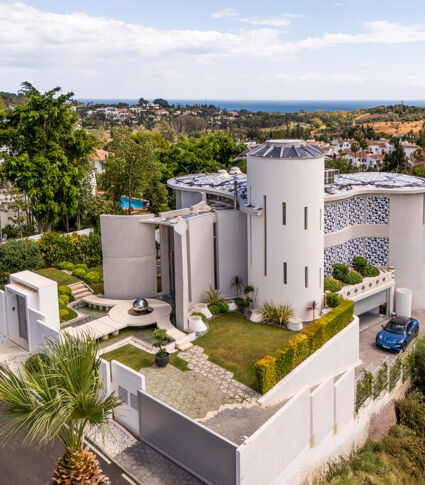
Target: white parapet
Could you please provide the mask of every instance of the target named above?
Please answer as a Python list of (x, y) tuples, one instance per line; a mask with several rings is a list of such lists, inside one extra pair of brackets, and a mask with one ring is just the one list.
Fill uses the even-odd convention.
[(412, 290), (408, 288), (398, 288), (396, 291), (396, 311), (398, 316), (403, 317), (410, 318), (412, 309)]

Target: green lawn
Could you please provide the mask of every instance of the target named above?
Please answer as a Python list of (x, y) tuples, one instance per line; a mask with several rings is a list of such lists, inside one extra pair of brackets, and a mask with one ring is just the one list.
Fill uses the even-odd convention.
[(55, 281), (58, 283), (58, 286), (63, 285), (67, 285), (78, 282), (80, 280), (71, 275), (69, 275), (59, 269), (55, 268), (44, 268), (34, 271), (38, 274)]
[(194, 344), (203, 347), (210, 361), (215, 363), (234, 373), (235, 379), (256, 390), (256, 377), (254, 367), (254, 363), (269, 353), (285, 346), (290, 338), (294, 336), (293, 332), (283, 329), (249, 321), (244, 315), (234, 312), (230, 312), (217, 316), (209, 321), (209, 331), (201, 337), (195, 340)]
[[(117, 349), (102, 355), (102, 358), (109, 361), (115, 360), (139, 372), (140, 368), (151, 367), (155, 362), (155, 356), (140, 349), (130, 344), (127, 344)], [(170, 354), (170, 364), (178, 368), (183, 371), (186, 371), (190, 370), (186, 361), (178, 357), (178, 352)]]

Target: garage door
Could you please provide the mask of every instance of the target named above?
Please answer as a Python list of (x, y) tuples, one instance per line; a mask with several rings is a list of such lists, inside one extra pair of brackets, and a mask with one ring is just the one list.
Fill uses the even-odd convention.
[(356, 302), (354, 311), (356, 315), (360, 315), (373, 309), (381, 305), (382, 304), (387, 303), (388, 294), (388, 290), (384, 290), (380, 292), (372, 295)]

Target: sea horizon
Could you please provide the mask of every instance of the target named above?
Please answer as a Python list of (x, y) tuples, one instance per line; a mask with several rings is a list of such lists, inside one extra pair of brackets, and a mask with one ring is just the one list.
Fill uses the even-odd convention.
[[(363, 109), (372, 108), (378, 106), (388, 106), (402, 103), (409, 106), (425, 107), (425, 100), (321, 100), (234, 100), (212, 99), (167, 99), (170, 105), (181, 105), (185, 106), (202, 105), (213, 105), (228, 110), (238, 110), (245, 109), (252, 112), (266, 112), (295, 113), (301, 110), (305, 112), (312, 112), (320, 110), (325, 111), (352, 111), (358, 109)], [(78, 101), (86, 104), (90, 103), (112, 105), (120, 103), (126, 103), (130, 105), (137, 105), (138, 99), (133, 98), (74, 98)]]

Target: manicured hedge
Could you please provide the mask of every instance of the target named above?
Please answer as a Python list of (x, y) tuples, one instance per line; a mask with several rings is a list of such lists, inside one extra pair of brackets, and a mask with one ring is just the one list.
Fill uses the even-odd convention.
[(57, 266), (61, 263), (65, 261), (75, 264), (82, 263), (92, 267), (102, 262), (102, 256), (101, 235), (94, 233), (84, 236), (76, 234), (63, 234), (52, 232), (44, 234), (37, 242), (41, 258), (41, 264), (45, 267)]
[(310, 324), (301, 332), (290, 339), (287, 346), (283, 348), (265, 356), (255, 364), (255, 369), (257, 377), (257, 390), (263, 394), (272, 388), (278, 382), (296, 367), (300, 363), (316, 351), (340, 331), (344, 328), (353, 320), (354, 302), (350, 300), (344, 300), (341, 304), (322, 317)]
[(228, 310), (228, 304), (224, 302), (218, 302), (220, 303), (208, 305), (208, 307), (210, 311), (213, 315), (220, 313), (226, 313)]
[(329, 277), (325, 277), (327, 278), (324, 278), (324, 290), (326, 291), (337, 292), (341, 290), (342, 286), (340, 282), (334, 278)]
[(24, 270), (30, 270), (38, 268), (40, 264), (40, 252), (35, 242), (28, 240), (13, 240), (0, 244), (0, 272), (11, 273), (18, 272)]

